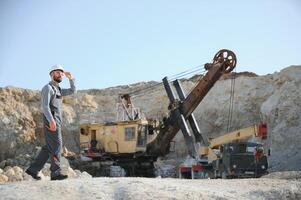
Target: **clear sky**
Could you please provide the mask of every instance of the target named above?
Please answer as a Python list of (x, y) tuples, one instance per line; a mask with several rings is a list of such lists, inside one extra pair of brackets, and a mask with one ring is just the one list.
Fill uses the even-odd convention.
[[(72, 72), (76, 79), (78, 89), (103, 88), (152, 80), (159, 81), (165, 76), (176, 74), (204, 63), (210, 62), (217, 51), (222, 48), (228, 48), (235, 52), (238, 60), (237, 71), (250, 71), (262, 75), (278, 71), (290, 65), (301, 64), (301, 1), (297, 0), (212, 0), (208, 1), (194, 0), (181, 1), (176, 0), (72, 0), (0, 0), (0, 87), (11, 86), (34, 89), (41, 89), (49, 80), (48, 70), (54, 64), (62, 64), (64, 68)], [(63, 86), (68, 84), (64, 79)]]

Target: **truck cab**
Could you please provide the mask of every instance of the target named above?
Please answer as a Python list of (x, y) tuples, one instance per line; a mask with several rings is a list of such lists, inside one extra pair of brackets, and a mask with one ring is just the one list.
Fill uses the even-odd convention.
[(267, 157), (263, 151), (263, 145), (258, 143), (248, 142), (233, 142), (222, 145), (220, 151), (221, 159), (215, 161), (213, 164), (217, 165), (216, 168), (219, 172), (221, 177), (226, 178), (234, 178), (238, 177), (242, 178), (255, 177), (259, 177), (267, 173), (268, 166)]

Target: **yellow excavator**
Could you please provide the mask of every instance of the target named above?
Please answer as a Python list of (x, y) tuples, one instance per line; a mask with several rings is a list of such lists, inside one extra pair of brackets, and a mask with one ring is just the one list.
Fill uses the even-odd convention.
[[(213, 140), (208, 142), (201, 133), (195, 119), (193, 112), (209, 91), (220, 78), (223, 75), (232, 71), (236, 64), (236, 56), (231, 50), (222, 49), (215, 55), (212, 63), (205, 64), (206, 73), (201, 78), (193, 89), (186, 97), (178, 80), (170, 82), (166, 76), (163, 80), (163, 84), (170, 102), (168, 116), (158, 123), (154, 120), (145, 119), (137, 109), (132, 104), (129, 94), (121, 95), (119, 100), (119, 106), (124, 110), (123, 114), (117, 112), (119, 117), (124, 117), (116, 122), (104, 123), (86, 123), (80, 125), (80, 142), (81, 156), (82, 160), (93, 165), (98, 167), (101, 173), (97, 175), (106, 176), (154, 176), (154, 168), (153, 164), (159, 156), (163, 156), (169, 153), (172, 140), (179, 131), (183, 133), (188, 153), (192, 158), (198, 161), (198, 166), (204, 165), (203, 158), (211, 159), (214, 155), (218, 158), (218, 155), (211, 152), (215, 149)], [(177, 98), (171, 86), (172, 82), (179, 98)], [(212, 166), (208, 159), (206, 170)], [(200, 150), (200, 143), (208, 147)], [(190, 129), (188, 127), (189, 123)]]

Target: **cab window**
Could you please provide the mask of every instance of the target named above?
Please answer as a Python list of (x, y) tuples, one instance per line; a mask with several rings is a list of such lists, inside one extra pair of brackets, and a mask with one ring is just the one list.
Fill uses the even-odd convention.
[(139, 125), (138, 131), (137, 146), (141, 146), (139, 147), (143, 146), (142, 147), (146, 145), (147, 133), (147, 126), (143, 126)]
[(135, 127), (128, 127), (126, 128), (125, 129), (125, 141), (135, 140)]

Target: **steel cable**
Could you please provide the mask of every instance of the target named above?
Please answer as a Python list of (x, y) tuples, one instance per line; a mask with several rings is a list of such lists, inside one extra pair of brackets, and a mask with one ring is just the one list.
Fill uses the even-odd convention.
[(205, 65), (203, 64), (201, 65), (200, 65), (196, 67), (186, 70), (177, 74), (175, 74), (171, 76), (167, 77), (171, 79), (172, 79), (181, 75), (185, 73), (193, 71), (202, 67), (203, 66)]
[[(180, 73), (173, 75), (167, 78), (171, 79), (168, 81), (173, 81), (177, 79), (182, 78), (193, 73), (199, 74), (203, 74), (205, 71), (206, 70), (200, 70), (200, 66), (204, 66), (202, 65), (199, 66), (188, 70), (186, 70)], [(159, 86), (164, 83), (161, 81), (153, 85), (143, 88), (135, 90), (131, 92), (129, 92), (127, 93), (133, 97), (136, 96), (138, 96), (138, 94), (143, 92), (144, 93), (150, 91), (155, 88)], [(200, 73), (195, 73), (198, 72)]]
[(230, 130), (231, 124), (232, 123), (233, 109), (234, 100), (235, 88), (236, 71), (235, 69), (235, 71), (231, 77), (231, 81), (230, 86), (231, 84), (230, 93), (230, 101), (228, 113), (227, 132), (231, 131)]
[[(162, 85), (163, 87), (163, 82), (160, 82), (156, 84), (145, 88), (140, 89), (130, 93), (128, 94), (132, 95), (132, 98), (135, 98), (139, 96), (144, 95), (148, 92), (152, 91), (153, 89), (154, 91), (156, 87), (157, 89), (157, 87)], [(184, 74), (180, 76), (178, 76), (178, 77), (171, 80), (167, 80), (170, 82), (171, 82), (177, 79), (182, 78), (187, 75), (189, 74)], [(199, 76), (203, 75), (203, 72), (199, 72), (201, 73), (197, 73), (196, 75), (201, 75)], [(198, 72), (196, 71), (192, 71), (194, 72), (190, 72), (193, 73)]]

